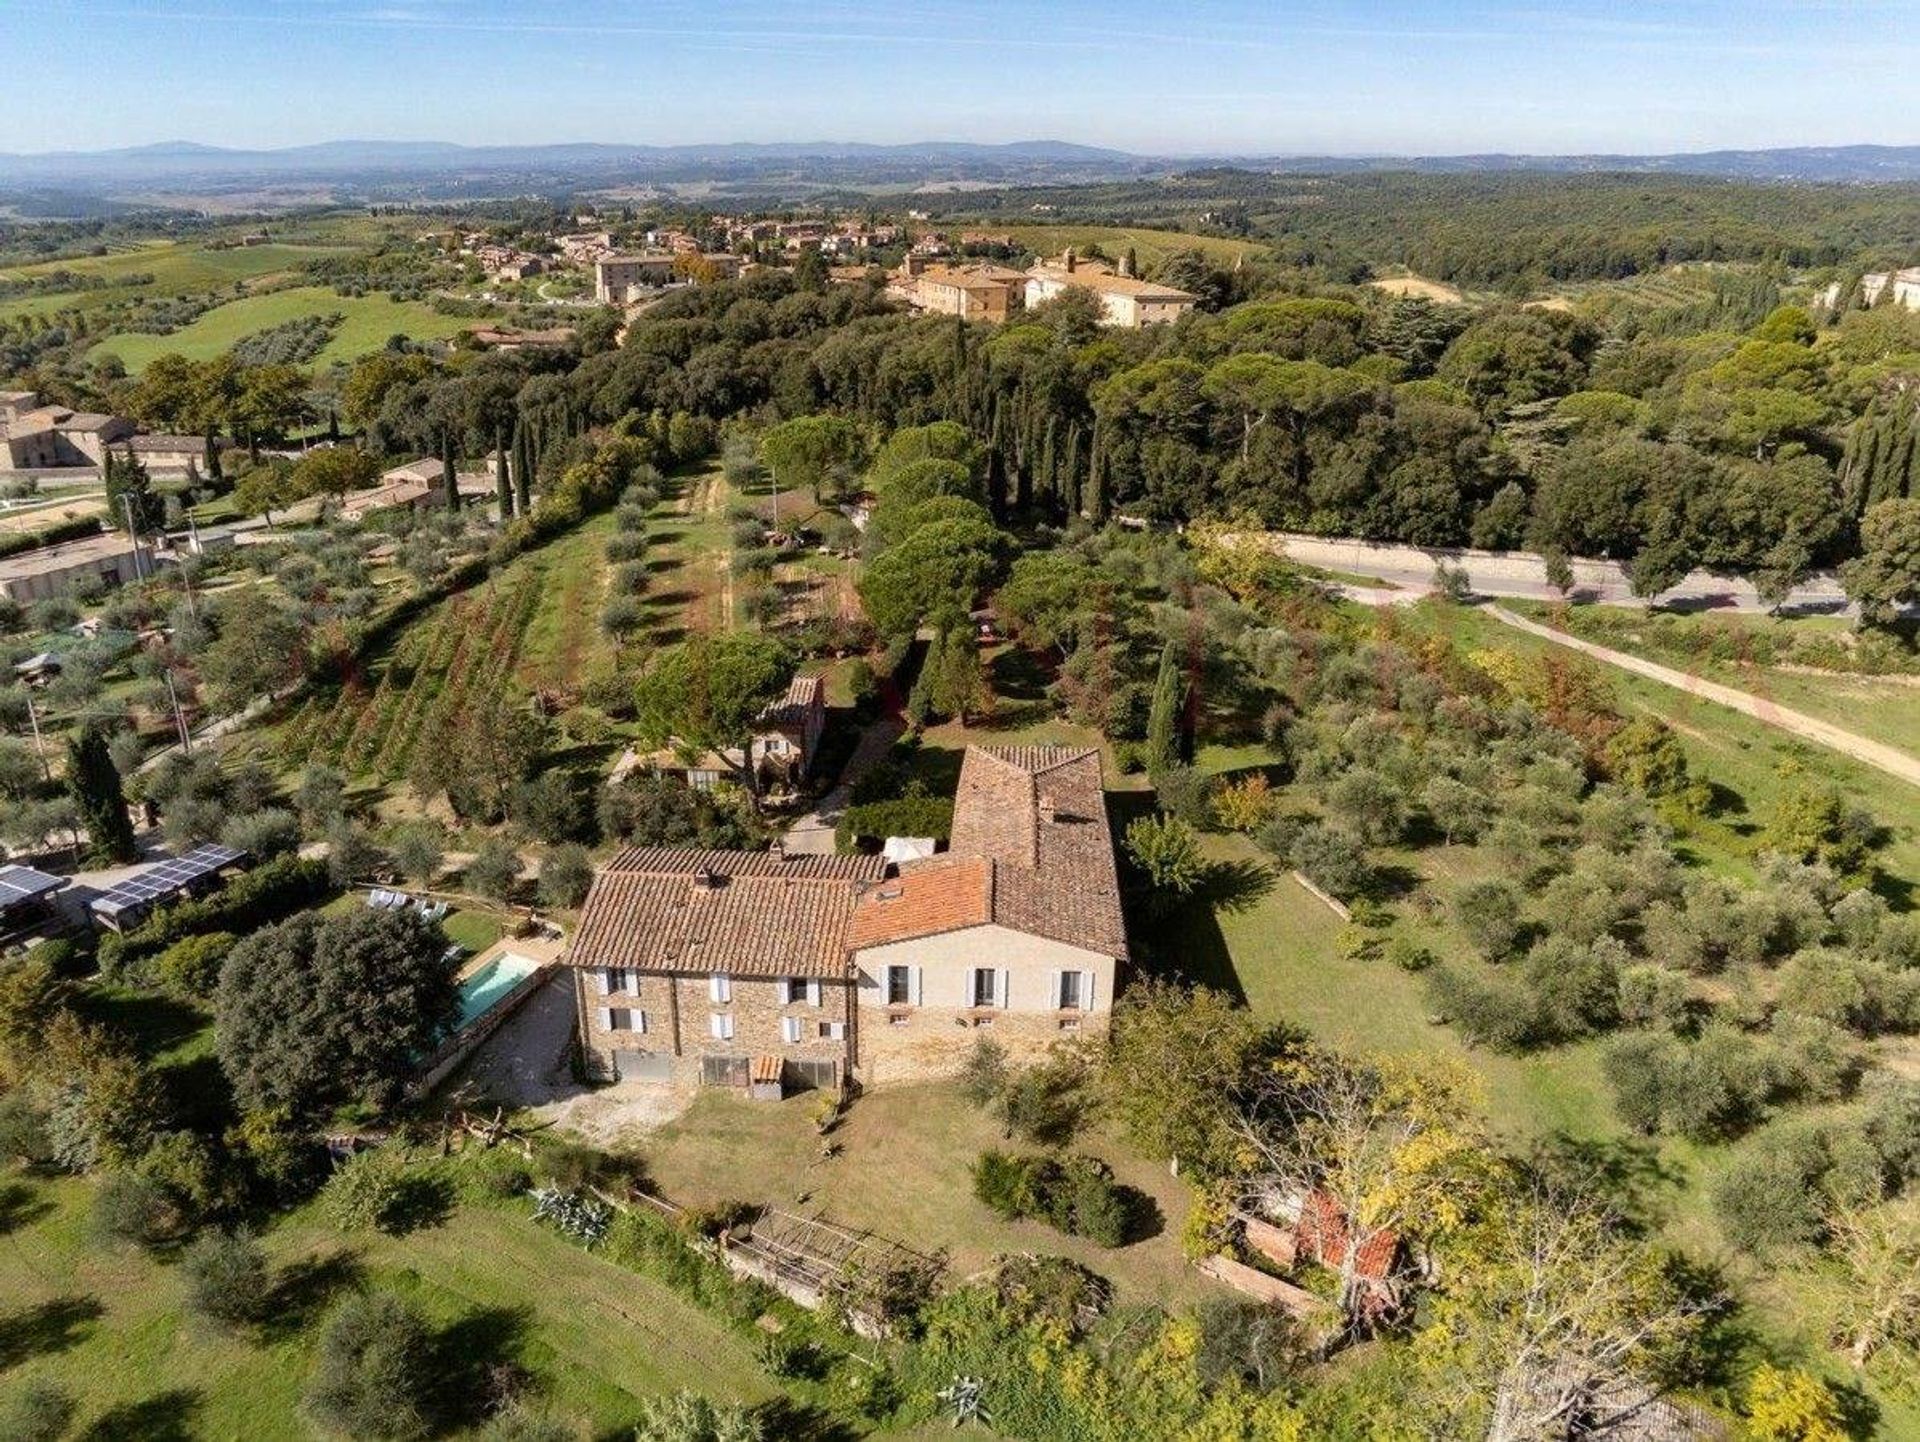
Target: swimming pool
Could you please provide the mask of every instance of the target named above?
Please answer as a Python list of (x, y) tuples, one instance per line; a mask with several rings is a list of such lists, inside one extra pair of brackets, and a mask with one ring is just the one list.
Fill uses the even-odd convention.
[(455, 1032), (463, 1030), (481, 1018), (528, 976), (540, 969), (541, 963), (531, 958), (508, 952), (493, 958), (459, 983), (460, 1008)]

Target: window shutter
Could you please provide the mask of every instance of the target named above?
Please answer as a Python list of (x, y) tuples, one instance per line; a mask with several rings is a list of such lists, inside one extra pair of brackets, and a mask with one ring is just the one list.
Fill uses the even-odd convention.
[(723, 1032), (723, 1039), (730, 1040), (734, 1038), (734, 1017), (730, 1012), (722, 1016)]
[(603, 1031), (611, 1032), (613, 1030), (612, 1009), (607, 1007), (599, 1007), (598, 1011), (600, 1026)]
[(731, 1000), (730, 977), (726, 974), (713, 972), (710, 976), (710, 1000), (723, 1004)]
[(603, 967), (596, 968), (594, 972), (598, 994), (603, 996), (609, 994), (609, 970)]
[(970, 1008), (975, 1004), (978, 968), (962, 970), (963, 996), (961, 1006)]
[(1095, 982), (1097, 973), (1091, 970), (1082, 972), (1082, 993), (1081, 1006), (1083, 1010), (1090, 1011), (1094, 1009), (1095, 999)]
[(710, 1033), (716, 1039), (724, 1039), (726, 1019), (723, 1014), (714, 1013), (710, 1015)]
[(806, 996), (808, 1005), (817, 1008), (822, 1005), (822, 985), (818, 979), (809, 979), (806, 983)]
[(641, 1034), (646, 1034), (648, 1030), (647, 1012), (643, 1011), (637, 1011), (633, 1013), (634, 1023), (634, 1029)]
[(909, 976), (910, 996), (911, 1004), (917, 1006), (922, 1003), (922, 968), (913, 965), (910, 969)]
[(998, 972), (996, 978), (995, 1005), (1002, 1009), (1007, 1008), (1009, 1003), (1010, 987), (1010, 970), (1002, 968)]
[(801, 1020), (797, 1017), (782, 1017), (782, 1028), (783, 1040), (790, 1044), (798, 1043), (801, 1038)]
[(1062, 971), (1052, 969), (1049, 973), (1049, 991), (1052, 1006), (1058, 1008), (1063, 1005), (1062, 984)]
[(637, 998), (640, 994), (640, 975), (636, 969), (629, 968), (626, 973), (626, 994)]

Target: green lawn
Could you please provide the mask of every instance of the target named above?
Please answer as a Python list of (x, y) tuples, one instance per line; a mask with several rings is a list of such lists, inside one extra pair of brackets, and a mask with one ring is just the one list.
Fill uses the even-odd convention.
[(0, 1391), (37, 1377), (67, 1387), (81, 1405), (76, 1435), (97, 1442), (126, 1438), (308, 1439), (315, 1434), (296, 1410), (311, 1358), (316, 1323), (351, 1279), (403, 1292), (439, 1327), (476, 1339), (469, 1354), (503, 1353), (530, 1371), (539, 1393), (563, 1414), (589, 1417), (600, 1434), (633, 1426), (638, 1396), (684, 1387), (756, 1403), (776, 1393), (738, 1337), (658, 1283), (599, 1259), (533, 1222), (521, 1204), (460, 1205), (443, 1224), (400, 1238), (371, 1234), (342, 1240), (306, 1209), (278, 1223), (263, 1236), (284, 1290), (272, 1320), (256, 1335), (233, 1335), (183, 1313), (181, 1286), (170, 1258), (101, 1247), (90, 1237), (88, 1181), (13, 1175), (0, 1179), (0, 1209), (8, 1234), (0, 1255)]
[(1071, 1147), (1106, 1158), (1119, 1180), (1150, 1195), (1160, 1210), (1163, 1227), (1156, 1236), (1110, 1251), (1035, 1221), (1005, 1222), (973, 1198), (969, 1167), (983, 1149), (1013, 1147), (990, 1117), (965, 1103), (950, 1083), (877, 1090), (857, 1100), (831, 1138), (842, 1150), (828, 1159), (810, 1118), (817, 1098), (805, 1094), (777, 1104), (751, 1101), (719, 1090), (702, 1091), (685, 1115), (646, 1139), (641, 1152), (649, 1175), (662, 1193), (690, 1206), (740, 1200), (826, 1216), (842, 1225), (869, 1229), (922, 1251), (949, 1250), (953, 1276), (964, 1277), (985, 1267), (997, 1254), (1028, 1251), (1069, 1256), (1111, 1279), (1127, 1301), (1174, 1306), (1219, 1294), (1180, 1254), (1179, 1235), (1188, 1202), (1187, 1189), (1160, 1164), (1143, 1159), (1100, 1133), (1078, 1136)]
[(126, 334), (105, 337), (88, 354), (115, 354), (131, 373), (137, 373), (158, 356), (176, 352), (200, 361), (222, 354), (244, 336), (305, 316), (341, 313), (345, 317), (328, 344), (310, 364), (315, 367), (349, 361), (383, 346), (394, 333), (416, 340), (448, 339), (477, 324), (476, 320), (443, 315), (421, 302), (396, 302), (384, 294), (348, 297), (322, 286), (305, 286), (249, 297), (224, 304), (170, 335)]

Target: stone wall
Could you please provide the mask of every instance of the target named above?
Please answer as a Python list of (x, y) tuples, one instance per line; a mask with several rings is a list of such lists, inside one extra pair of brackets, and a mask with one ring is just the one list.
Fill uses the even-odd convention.
[[(626, 972), (626, 988), (601, 993), (599, 970), (581, 969), (584, 1043), (602, 1067), (611, 1073), (614, 1051), (627, 1051), (673, 1057), (672, 1074), (674, 1081), (698, 1082), (703, 1057), (745, 1058), (772, 1055), (788, 1060), (846, 1062), (849, 1040), (821, 1035), (824, 1024), (839, 1022), (847, 1033), (851, 1019), (851, 989), (845, 982), (817, 981), (817, 1005), (803, 989), (801, 1001), (787, 1001), (785, 979), (730, 977), (727, 1002), (713, 1000), (710, 975)], [(732, 1017), (731, 1039), (714, 1037), (711, 1018), (717, 1014)], [(623, 1030), (608, 1028), (606, 1010), (626, 1009), (630, 1026)], [(781, 1019), (790, 1017), (800, 1022), (800, 1040), (786, 1042)]]

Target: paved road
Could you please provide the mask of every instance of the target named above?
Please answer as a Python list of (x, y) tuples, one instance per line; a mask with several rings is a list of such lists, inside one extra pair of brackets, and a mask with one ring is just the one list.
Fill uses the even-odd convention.
[(790, 854), (831, 855), (836, 851), (835, 829), (851, 800), (852, 786), (869, 770), (880, 762), (905, 730), (903, 719), (889, 713), (882, 715), (869, 724), (848, 760), (836, 784), (811, 811), (800, 817), (788, 828), (783, 841), (784, 850)]
[(1486, 612), (1509, 626), (1631, 672), (1754, 717), (1760, 721), (1835, 750), (1911, 784), (1920, 786), (1920, 758), (1757, 696), (1625, 653), (1589, 642), (1525, 618), (1500, 606), (1489, 606)]

